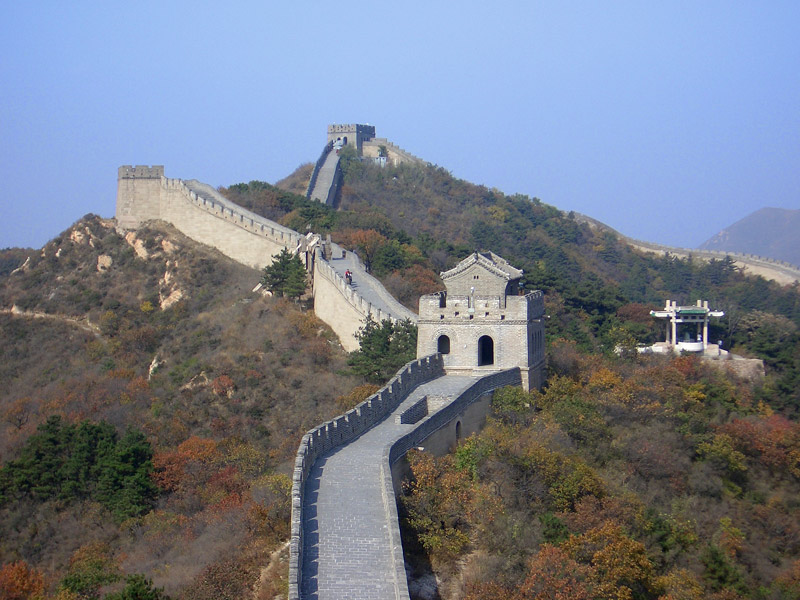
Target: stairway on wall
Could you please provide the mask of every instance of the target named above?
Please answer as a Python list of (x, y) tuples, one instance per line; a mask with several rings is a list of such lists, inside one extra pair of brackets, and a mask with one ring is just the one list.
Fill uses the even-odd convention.
[(318, 173), (314, 187), (310, 194), (310, 198), (326, 204), (332, 204), (336, 194), (335, 186), (337, 169), (339, 164), (339, 157), (335, 150), (328, 153), (328, 154), (323, 164)]

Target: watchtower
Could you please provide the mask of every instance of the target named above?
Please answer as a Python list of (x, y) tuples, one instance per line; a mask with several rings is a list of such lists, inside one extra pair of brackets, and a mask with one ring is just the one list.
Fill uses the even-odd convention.
[(144, 221), (161, 218), (162, 181), (164, 177), (164, 167), (160, 165), (152, 166), (139, 166), (124, 165), (118, 168), (118, 189), (117, 194), (116, 217), (118, 225), (121, 229), (134, 229), (140, 226)]
[(350, 145), (355, 145), (359, 155), (361, 155), (363, 142), (371, 140), (375, 137), (375, 127), (363, 124), (344, 124), (340, 125), (334, 124), (328, 126), (328, 142), (341, 142), (341, 146)]
[(526, 390), (540, 388), (543, 382), (544, 358), (544, 312), (543, 295), (541, 291), (522, 293), (519, 282), (523, 272), (492, 252), (481, 253), (475, 252), (450, 270), (440, 274), (447, 291), (421, 296), (419, 304), (418, 340), (417, 356), (422, 357), (438, 352), (443, 353), (445, 369), (449, 373), (481, 374), (517, 367), (521, 370), (523, 386)]

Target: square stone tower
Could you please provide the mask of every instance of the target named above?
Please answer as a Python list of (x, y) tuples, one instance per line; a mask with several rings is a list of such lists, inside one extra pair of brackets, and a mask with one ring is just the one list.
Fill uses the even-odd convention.
[(334, 124), (328, 126), (328, 142), (340, 142), (344, 145), (355, 145), (359, 155), (361, 155), (363, 142), (371, 140), (375, 137), (375, 127), (370, 125), (360, 124)]
[(118, 185), (115, 215), (119, 229), (137, 229), (144, 221), (161, 218), (162, 192), (162, 181), (164, 177), (164, 165), (148, 166), (138, 166), (124, 165), (118, 168)]
[(445, 368), (448, 373), (489, 373), (515, 367), (521, 368), (523, 385), (526, 390), (541, 388), (544, 375), (544, 313), (543, 294), (539, 290), (521, 295), (519, 281), (523, 273), (492, 252), (480, 253), (475, 252), (450, 270), (440, 274), (447, 291), (421, 296), (419, 306), (418, 339), (417, 357), (422, 357), (439, 352), (443, 354)]

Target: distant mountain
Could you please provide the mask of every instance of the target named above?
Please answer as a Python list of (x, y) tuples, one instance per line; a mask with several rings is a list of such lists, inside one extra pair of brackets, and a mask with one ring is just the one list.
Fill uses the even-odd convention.
[(794, 210), (778, 208), (762, 208), (718, 233), (701, 245), (700, 249), (747, 253), (785, 261), (800, 266), (800, 210)]

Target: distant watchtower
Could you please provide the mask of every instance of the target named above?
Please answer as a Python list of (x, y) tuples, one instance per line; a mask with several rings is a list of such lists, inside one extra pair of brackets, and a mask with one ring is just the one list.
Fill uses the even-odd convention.
[(422, 357), (438, 352), (443, 353), (445, 369), (449, 373), (487, 373), (519, 366), (524, 389), (538, 389), (543, 383), (544, 359), (544, 308), (542, 291), (534, 291), (520, 296), (519, 281), (523, 273), (495, 254), (476, 252), (462, 261), (451, 270), (440, 273), (447, 291), (421, 296), (419, 306), (418, 339), (417, 357)]
[(124, 165), (118, 168), (118, 184), (116, 214), (118, 225), (121, 229), (134, 229), (140, 226), (144, 221), (161, 218), (162, 181), (164, 177), (164, 169), (163, 165), (149, 166), (139, 166)]
[(335, 143), (340, 142), (342, 146), (351, 145), (355, 145), (358, 154), (361, 155), (364, 142), (375, 138), (375, 127), (363, 124), (349, 124), (335, 125), (328, 125), (328, 142)]

